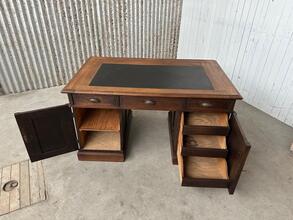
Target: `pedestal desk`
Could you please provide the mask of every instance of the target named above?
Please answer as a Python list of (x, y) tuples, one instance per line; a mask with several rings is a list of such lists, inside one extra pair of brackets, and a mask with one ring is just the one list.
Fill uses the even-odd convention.
[(234, 107), (235, 101), (242, 98), (236, 89), (215, 60), (142, 59), (91, 57), (87, 60), (61, 92), (68, 94), (69, 104), (26, 112), (16, 113), (15, 116), (31, 161), (35, 161), (77, 150), (78, 160), (105, 161), (124, 161), (131, 118), (131, 110), (161, 110), (168, 111), (168, 117), (172, 164), (178, 164), (181, 186), (216, 187), (226, 187), (233, 194), (250, 148), (237, 119)]

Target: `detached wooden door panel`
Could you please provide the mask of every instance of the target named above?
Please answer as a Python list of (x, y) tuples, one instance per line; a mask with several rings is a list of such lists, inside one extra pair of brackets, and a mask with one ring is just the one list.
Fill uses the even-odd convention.
[(51, 157), (76, 150), (78, 149), (78, 145), (75, 132), (72, 113), (70, 107), (67, 105), (62, 105), (49, 108), (41, 109), (27, 112), (15, 113), (15, 117), (28, 153), (30, 158), (32, 162)]
[(230, 194), (233, 194), (239, 179), (246, 160), (248, 154), (251, 147), (246, 138), (239, 124), (236, 113), (233, 113), (230, 119), (230, 124), (231, 132), (228, 137), (227, 143), (228, 147), (228, 156), (227, 160), (229, 169), (229, 177), (230, 183), (228, 188)]

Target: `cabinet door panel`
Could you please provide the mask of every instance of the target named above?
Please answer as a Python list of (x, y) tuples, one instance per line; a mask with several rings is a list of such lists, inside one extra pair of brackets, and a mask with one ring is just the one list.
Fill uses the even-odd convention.
[(228, 147), (228, 156), (227, 160), (229, 169), (229, 177), (230, 181), (229, 188), (229, 194), (233, 194), (239, 179), (240, 175), (245, 163), (248, 154), (251, 147), (246, 138), (239, 124), (239, 122), (237, 118), (236, 113), (233, 113), (230, 119), (230, 125), (231, 131), (228, 137), (227, 143)]
[(68, 105), (62, 105), (49, 108), (41, 109), (36, 110), (27, 112), (15, 113), (15, 117), (25, 144), (27, 151), (32, 162), (51, 157), (76, 150), (78, 149), (78, 145), (75, 132), (71, 109)]

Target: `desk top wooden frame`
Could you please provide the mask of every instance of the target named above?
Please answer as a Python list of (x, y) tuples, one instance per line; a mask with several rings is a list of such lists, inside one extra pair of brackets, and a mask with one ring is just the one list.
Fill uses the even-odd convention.
[[(153, 59), (120, 58), (91, 57), (85, 63), (77, 73), (65, 87), (62, 91), (64, 93), (92, 94), (107, 95), (116, 95), (139, 96), (166, 97), (175, 97), (198, 98), (242, 99), (241, 96), (219, 65), (215, 60), (195, 60)], [(147, 65), (160, 65), (193, 66), (199, 66), (203, 67), (214, 89), (209, 90), (187, 89), (170, 89), (142, 88), (120, 87), (96, 86), (90, 86), (91, 81), (100, 67), (103, 63), (112, 64), (124, 64)]]

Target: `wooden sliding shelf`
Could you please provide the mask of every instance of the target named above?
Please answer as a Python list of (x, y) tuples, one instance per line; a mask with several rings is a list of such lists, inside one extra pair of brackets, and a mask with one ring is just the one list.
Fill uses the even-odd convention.
[(227, 155), (226, 135), (229, 133), (228, 113), (202, 113), (192, 112), (190, 113), (182, 113), (182, 120), (181, 124), (182, 130), (179, 135), (182, 135), (182, 147), (181, 154), (184, 156), (193, 156), (214, 157), (218, 157), (225, 158)]
[(224, 136), (212, 135), (184, 135), (183, 138), (182, 155), (185, 156), (201, 156), (220, 157), (224, 158), (226, 157), (228, 152), (226, 142), (226, 137)]
[(202, 157), (190, 156), (192, 157), (187, 157), (185, 161), (185, 175), (190, 178), (198, 178), (217, 179), (228, 179), (227, 164), (226, 160), (222, 158), (218, 158)]
[(120, 111), (118, 110), (104, 109), (89, 109), (87, 113), (83, 119), (80, 127), (79, 128), (80, 131), (119, 131), (120, 129)]
[(215, 149), (225, 149), (227, 148), (226, 143), (226, 137), (224, 136), (213, 135), (209, 135), (207, 139), (207, 135), (186, 135), (184, 144), (185, 146), (194, 147), (210, 148)]
[(120, 133), (118, 132), (101, 131), (97, 131), (95, 132), (87, 132), (86, 136), (86, 140), (83, 147), (81, 148), (84, 150), (117, 150), (117, 151), (121, 150)]
[(208, 113), (192, 112), (188, 112), (190, 113), (185, 113), (185, 115), (183, 131), (184, 134), (195, 134), (214, 135), (222, 135), (226, 136), (229, 133), (228, 115), (227, 113)]
[(227, 113), (203, 113), (195, 112), (191, 112), (189, 113), (185, 113), (186, 117), (185, 118), (185, 122), (187, 125), (202, 126), (208, 126), (215, 127), (213, 126), (227, 127), (228, 125), (228, 117)]

